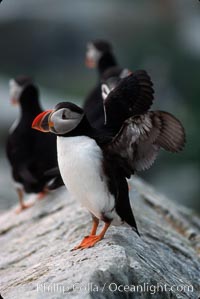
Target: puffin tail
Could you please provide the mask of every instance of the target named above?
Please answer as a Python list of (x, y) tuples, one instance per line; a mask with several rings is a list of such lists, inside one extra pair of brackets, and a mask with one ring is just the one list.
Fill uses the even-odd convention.
[(132, 228), (132, 229), (140, 238), (141, 236), (137, 228), (137, 226), (133, 227)]

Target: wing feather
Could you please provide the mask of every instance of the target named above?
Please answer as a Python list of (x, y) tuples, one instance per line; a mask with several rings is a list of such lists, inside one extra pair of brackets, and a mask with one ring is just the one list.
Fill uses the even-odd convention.
[(185, 133), (181, 122), (169, 113), (161, 111), (150, 111), (145, 114), (137, 116), (134, 116), (126, 120), (119, 132), (110, 143), (105, 146), (110, 155), (112, 155), (119, 159), (123, 169), (126, 169), (126, 173), (127, 177), (136, 171), (141, 171), (149, 168), (154, 162), (161, 147), (162, 148), (171, 152), (178, 152), (183, 149), (185, 142)]
[(115, 128), (117, 132), (122, 126), (124, 121), (132, 116), (142, 114), (147, 112), (151, 106), (153, 102), (154, 97), (153, 95), (154, 93), (152, 81), (146, 71), (140, 70), (136, 71), (127, 77), (121, 80), (120, 82), (114, 90), (112, 90), (104, 100), (104, 104), (107, 123), (106, 125)]

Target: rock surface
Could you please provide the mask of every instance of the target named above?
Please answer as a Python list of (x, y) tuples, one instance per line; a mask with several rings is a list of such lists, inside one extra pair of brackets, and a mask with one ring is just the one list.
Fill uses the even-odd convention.
[(46, 199), (36, 202), (32, 208), (16, 216), (14, 208), (1, 216), (0, 223), (0, 292), (3, 298), (8, 299), (33, 299), (87, 298), (188, 298), (195, 299), (200, 298), (200, 261), (199, 257), (200, 251), (200, 219), (189, 210), (177, 205), (158, 193), (135, 176), (130, 182), (131, 187), (130, 196), (141, 237), (140, 239), (129, 227), (111, 227), (103, 240), (94, 247), (87, 250), (70, 251), (90, 230), (91, 222), (90, 215), (77, 202), (70, 198), (64, 187), (49, 195)]

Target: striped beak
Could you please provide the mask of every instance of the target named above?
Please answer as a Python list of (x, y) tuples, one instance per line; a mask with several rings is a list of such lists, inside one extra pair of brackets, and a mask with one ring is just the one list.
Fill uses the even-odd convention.
[(41, 113), (33, 120), (32, 127), (34, 129), (43, 132), (50, 132), (50, 127), (51, 129), (54, 125), (52, 121), (50, 120), (51, 116), (54, 111), (55, 110), (48, 110)]

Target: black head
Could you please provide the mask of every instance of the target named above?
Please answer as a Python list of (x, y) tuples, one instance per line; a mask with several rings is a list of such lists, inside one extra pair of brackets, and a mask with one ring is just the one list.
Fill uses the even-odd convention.
[(100, 60), (104, 55), (108, 55), (112, 53), (112, 48), (111, 44), (106, 41), (102, 40), (94, 40), (96, 41), (92, 41), (87, 44), (86, 57), (86, 66), (90, 68), (96, 68)]
[(128, 76), (132, 73), (129, 69), (120, 67), (118, 66), (115, 66), (111, 67), (103, 73), (102, 78), (102, 82), (105, 82), (111, 78), (116, 78), (116, 77), (120, 79), (122, 79)]
[(78, 114), (82, 115), (83, 113), (83, 109), (76, 105), (76, 104), (69, 102), (61, 102), (59, 103), (55, 106), (54, 111), (57, 111), (61, 109), (67, 109), (71, 111), (72, 112), (78, 113)]
[(120, 66), (115, 66), (108, 69), (108, 70), (103, 73), (102, 80), (101, 79), (102, 87), (102, 97), (105, 101), (109, 93), (117, 87), (117, 86), (121, 81), (123, 79), (131, 75), (132, 73), (129, 69), (118, 67)]
[(120, 75), (123, 70), (124, 69), (118, 66), (114, 66), (112, 67), (111, 67), (103, 73), (102, 78), (102, 82), (106, 82), (109, 78), (118, 77), (120, 77)]
[[(13, 105), (17, 105), (19, 104), (22, 106), (38, 105), (38, 90), (33, 81), (30, 77), (25, 76), (22, 76), (18, 77), (9, 81), (9, 85), (11, 102)], [(33, 104), (32, 102), (33, 100)]]
[(96, 48), (96, 49), (102, 53), (111, 52), (112, 52), (112, 45), (108, 42), (104, 40), (95, 40), (90, 43)]
[(33, 79), (31, 77), (25, 76), (19, 76), (14, 79), (14, 80), (19, 86), (23, 88), (28, 85), (33, 84)]
[(84, 113), (82, 109), (76, 105), (72, 103), (68, 102), (62, 102), (58, 104), (57, 104), (53, 110), (49, 110), (41, 113), (36, 117), (32, 125), (33, 128), (44, 132), (51, 132), (57, 135), (61, 135), (62, 136), (72, 131), (77, 128), (84, 116)]

